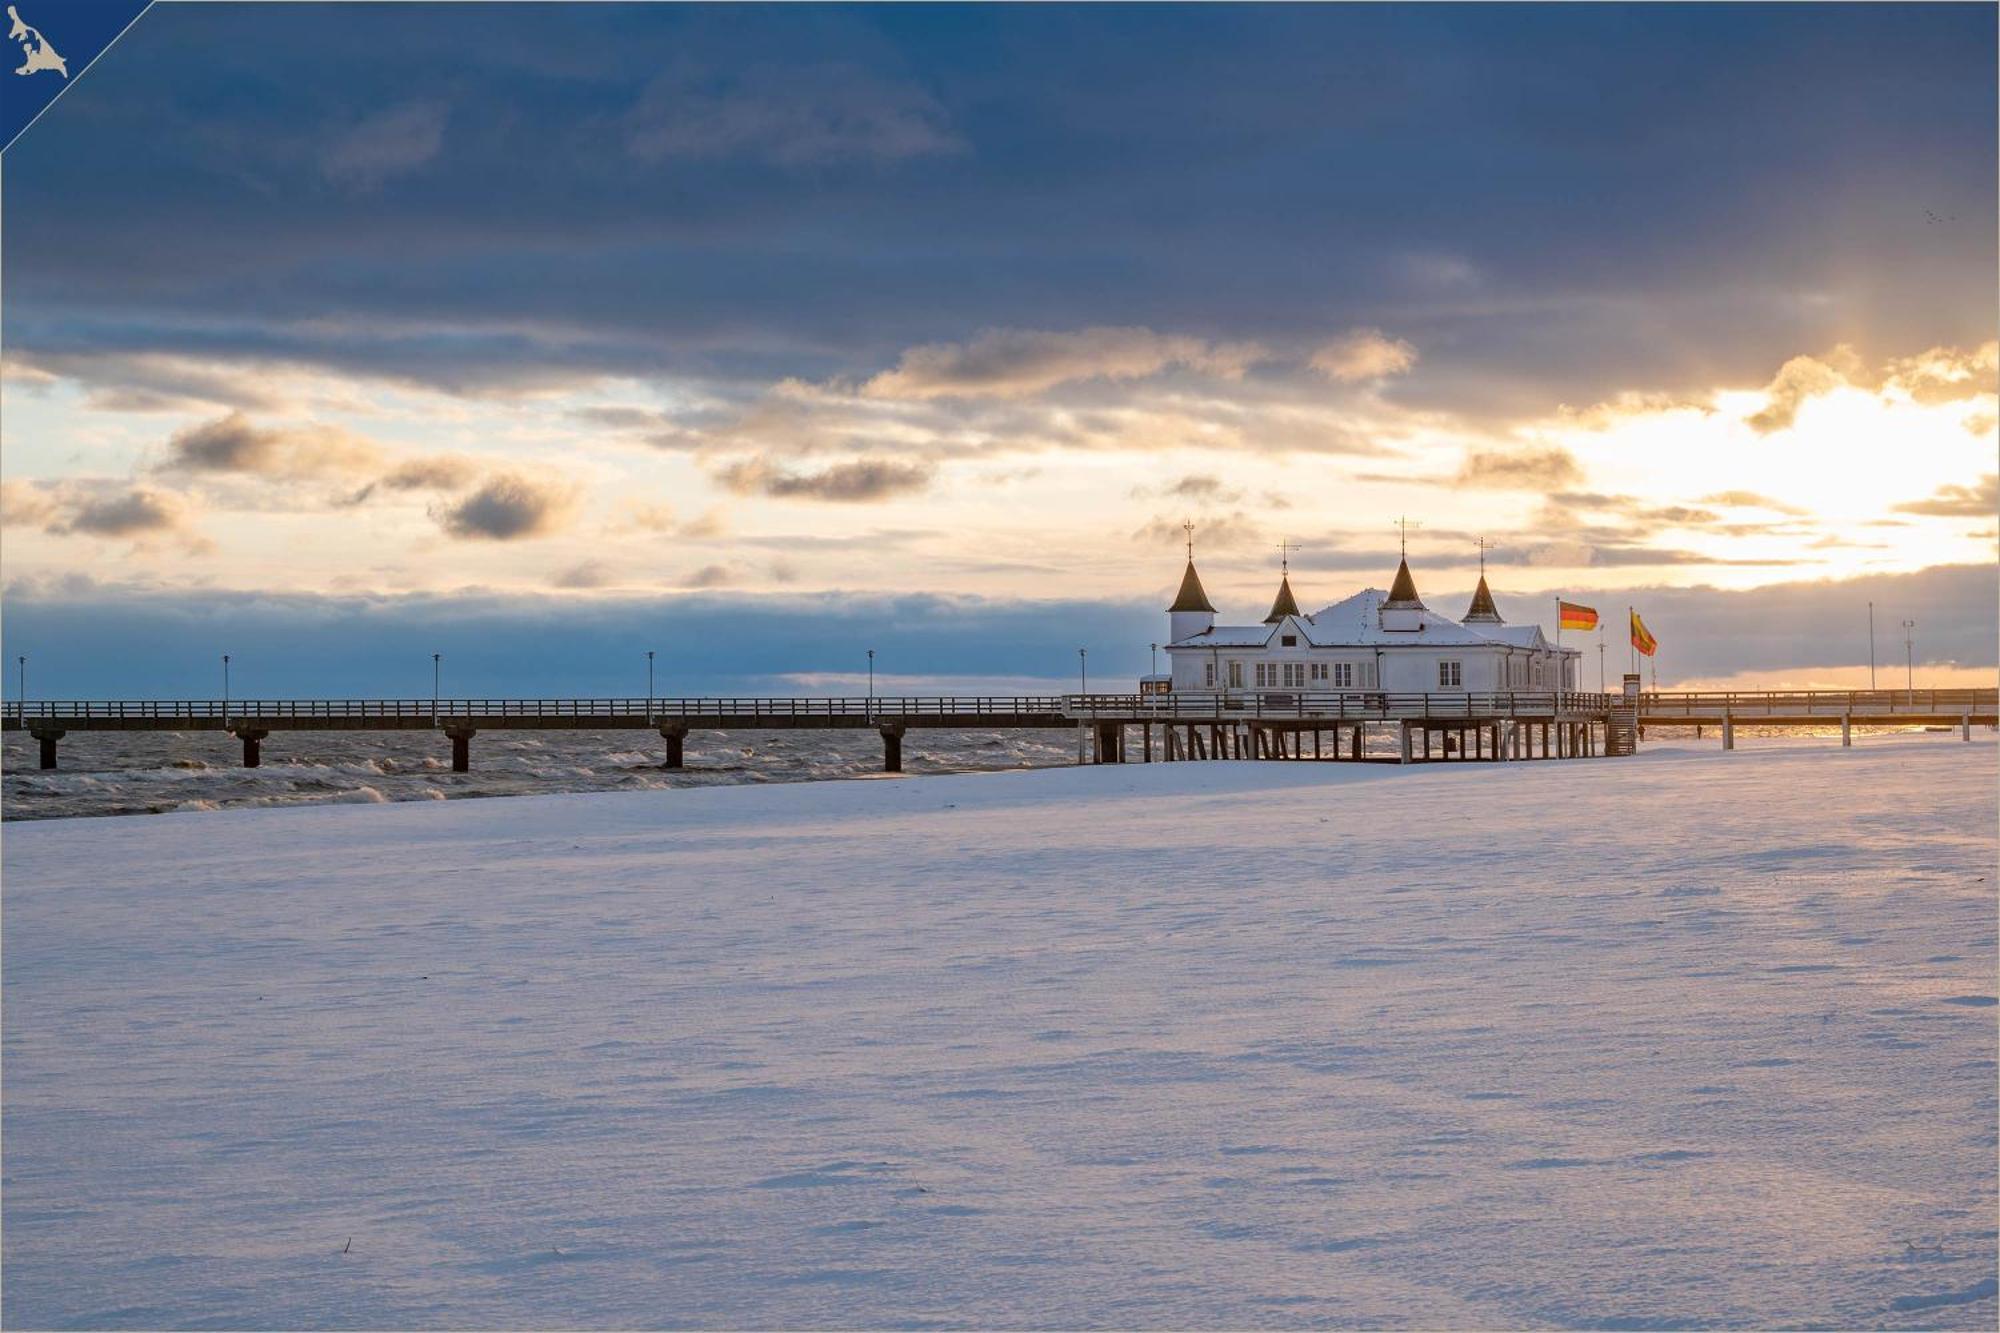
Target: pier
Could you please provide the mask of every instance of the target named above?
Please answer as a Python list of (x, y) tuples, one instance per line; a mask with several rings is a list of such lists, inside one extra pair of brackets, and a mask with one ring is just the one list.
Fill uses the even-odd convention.
[(911, 731), (985, 729), (1081, 730), (1095, 763), (1241, 759), (1400, 763), (1585, 758), (1631, 754), (1646, 727), (1716, 727), (1724, 748), (1733, 748), (1735, 726), (1841, 726), (1846, 740), (1855, 726), (1956, 725), (1969, 740), (1972, 725), (2000, 725), (2000, 689), (1704, 693), (1638, 692), (1616, 694), (1559, 691), (1391, 693), (1371, 690), (1019, 696), (440, 699), (120, 700), (14, 702), (0, 712), (0, 730), (25, 730), (37, 741), (40, 768), (56, 768), (60, 740), (75, 732), (225, 732), (240, 741), (244, 767), (258, 767), (268, 737), (284, 731), (434, 731), (449, 744), (453, 771), (470, 771), (473, 740), (484, 730), (647, 730), (661, 737), (664, 768), (683, 767), (685, 740), (692, 731), (872, 729), (882, 738), (884, 771), (901, 772), (904, 740)]

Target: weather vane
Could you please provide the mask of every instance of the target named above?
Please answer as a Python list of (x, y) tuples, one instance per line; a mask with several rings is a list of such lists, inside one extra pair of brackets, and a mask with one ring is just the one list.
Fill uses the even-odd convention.
[(1479, 551), (1479, 561), (1480, 575), (1483, 579), (1485, 572), (1485, 562), (1486, 552), (1494, 545), (1482, 536), (1475, 538), (1475, 544)]
[(1281, 553), (1281, 572), (1288, 574), (1288, 557), (1290, 552), (1300, 549), (1298, 543), (1292, 543), (1287, 540), (1282, 540), (1277, 546)]
[(1192, 557), (1192, 534), (1195, 526), (1191, 520), (1184, 521), (1183, 526), (1186, 532), (1186, 542), (1188, 559), (1191, 563)]
[(1401, 537), (1401, 547), (1400, 554), (1402, 558), (1407, 558), (1407, 532), (1412, 523), (1405, 517), (1399, 517), (1397, 523)]

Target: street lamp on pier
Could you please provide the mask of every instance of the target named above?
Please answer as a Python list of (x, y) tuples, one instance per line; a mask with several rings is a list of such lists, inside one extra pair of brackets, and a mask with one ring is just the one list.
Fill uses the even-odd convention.
[(1080, 694), (1087, 695), (1087, 649), (1079, 647), (1080, 677)]
[(872, 721), (874, 696), (874, 669), (875, 649), (866, 649), (867, 667), (867, 691), (865, 716)]
[(647, 650), (645, 654), (647, 665), (648, 682), (647, 691), (647, 709), (648, 725), (651, 725), (654, 708), (653, 702), (655, 693), (655, 650)]
[(432, 714), (433, 726), (437, 724), (439, 709), (439, 702), (441, 691), (441, 653), (435, 652), (432, 655), (434, 670), (432, 708)]
[(1916, 623), (1913, 619), (1902, 619), (1901, 626), (1905, 632), (1906, 660), (1906, 693), (1910, 694), (1913, 702), (1913, 633)]
[(17, 713), (25, 719), (26, 690), (25, 685), (25, 666), (27, 659), (25, 655), (17, 657), (18, 671), (17, 704)]
[(225, 732), (229, 727), (230, 671), (231, 655), (226, 653), (221, 656), (223, 683), (223, 706), (222, 711)]

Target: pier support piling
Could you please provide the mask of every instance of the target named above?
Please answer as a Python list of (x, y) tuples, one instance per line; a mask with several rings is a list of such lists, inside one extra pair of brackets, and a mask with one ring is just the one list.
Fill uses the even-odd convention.
[(234, 733), (242, 743), (242, 763), (244, 768), (257, 768), (261, 766), (261, 741), (269, 736), (268, 730), (260, 729), (239, 729)]
[(664, 767), (668, 769), (682, 769), (684, 765), (684, 747), (689, 728), (685, 722), (663, 723), (659, 728), (659, 733), (665, 745), (665, 758)]
[(1734, 726), (1733, 717), (1725, 712), (1722, 721), (1722, 747), (1725, 751), (1734, 750)]
[(901, 773), (903, 764), (902, 743), (905, 727), (899, 724), (881, 726), (879, 730), (884, 746), (884, 772)]
[(1851, 714), (1843, 714), (1841, 720), (1841, 743), (1843, 747), (1851, 747)]
[(456, 725), (445, 727), (445, 733), (451, 742), (451, 768), (454, 773), (468, 773), (470, 768), (469, 755), (469, 742), (477, 733), (475, 728)]
[(38, 743), (39, 753), (39, 768), (43, 770), (55, 770), (57, 766), (57, 742), (67, 734), (64, 730), (56, 729), (37, 728), (31, 730), (31, 734)]

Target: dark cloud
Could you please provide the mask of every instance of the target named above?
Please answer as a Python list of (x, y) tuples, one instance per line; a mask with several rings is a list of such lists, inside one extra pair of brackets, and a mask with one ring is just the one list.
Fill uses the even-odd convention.
[(378, 111), (339, 136), (322, 156), (322, 169), (328, 180), (343, 187), (365, 190), (377, 188), (390, 179), (413, 172), (437, 156), (442, 147), (447, 118), (446, 108), (435, 102), (414, 102)]
[(176, 432), (168, 441), (166, 460), (160, 465), (163, 471), (190, 473), (232, 473), (274, 477), (299, 477), (353, 473), (377, 464), (380, 452), (372, 445), (326, 427), (260, 427), (239, 411)]
[(776, 498), (801, 499), (847, 503), (872, 502), (926, 489), (933, 478), (933, 469), (926, 464), (880, 459), (861, 459), (833, 465), (815, 472), (791, 472), (758, 458), (726, 466), (715, 475), (721, 483), (740, 494), (760, 494)]
[(491, 478), (467, 496), (440, 509), (436, 515), (441, 527), (451, 536), (468, 539), (515, 540), (546, 535), (563, 528), (574, 505), (574, 492), (565, 485), (513, 475), (502, 475)]
[(886, 162), (962, 152), (967, 145), (952, 132), (945, 109), (918, 86), (881, 78), (852, 64), (780, 65), (762, 61), (739, 71), (700, 70), (683, 60), (650, 82), (626, 120), (626, 144), (634, 157), (651, 165), (681, 159), (705, 160), (748, 158), (796, 170), (849, 161)]
[(1988, 474), (1974, 486), (1944, 485), (1930, 498), (1894, 505), (1895, 512), (1944, 517), (1993, 517), (2000, 509), (2000, 475)]
[[(1341, 329), (1378, 328), (1424, 352), (1386, 391), (1405, 404), (1520, 416), (1641, 386), (1670, 391), (1768, 383), (1771, 367), (1861, 327), (1889, 353), (1990, 340), (1994, 276), (1993, 12), (1984, 6), (1242, 9), (997, 7), (948, 25), (924, 8), (570, 6), (554, 24), (536, 7), (380, 6), (361, 24), (332, 6), (156, 6), (9, 154), (7, 347), (11, 356), (179, 356), (238, 366), (315, 364), (473, 392), (508, 392), (614, 374), (738, 386), (782, 379), (865, 381), (913, 347), (976, 345), (978, 329), (1154, 329), (1217, 345), (1264, 339), (1305, 357)], [(1948, 230), (1925, 225), (1921, 208), (1851, 208), (1855, 190), (1916, 200), (1962, 220)], [(130, 242), (142, 206), (148, 244)]]

